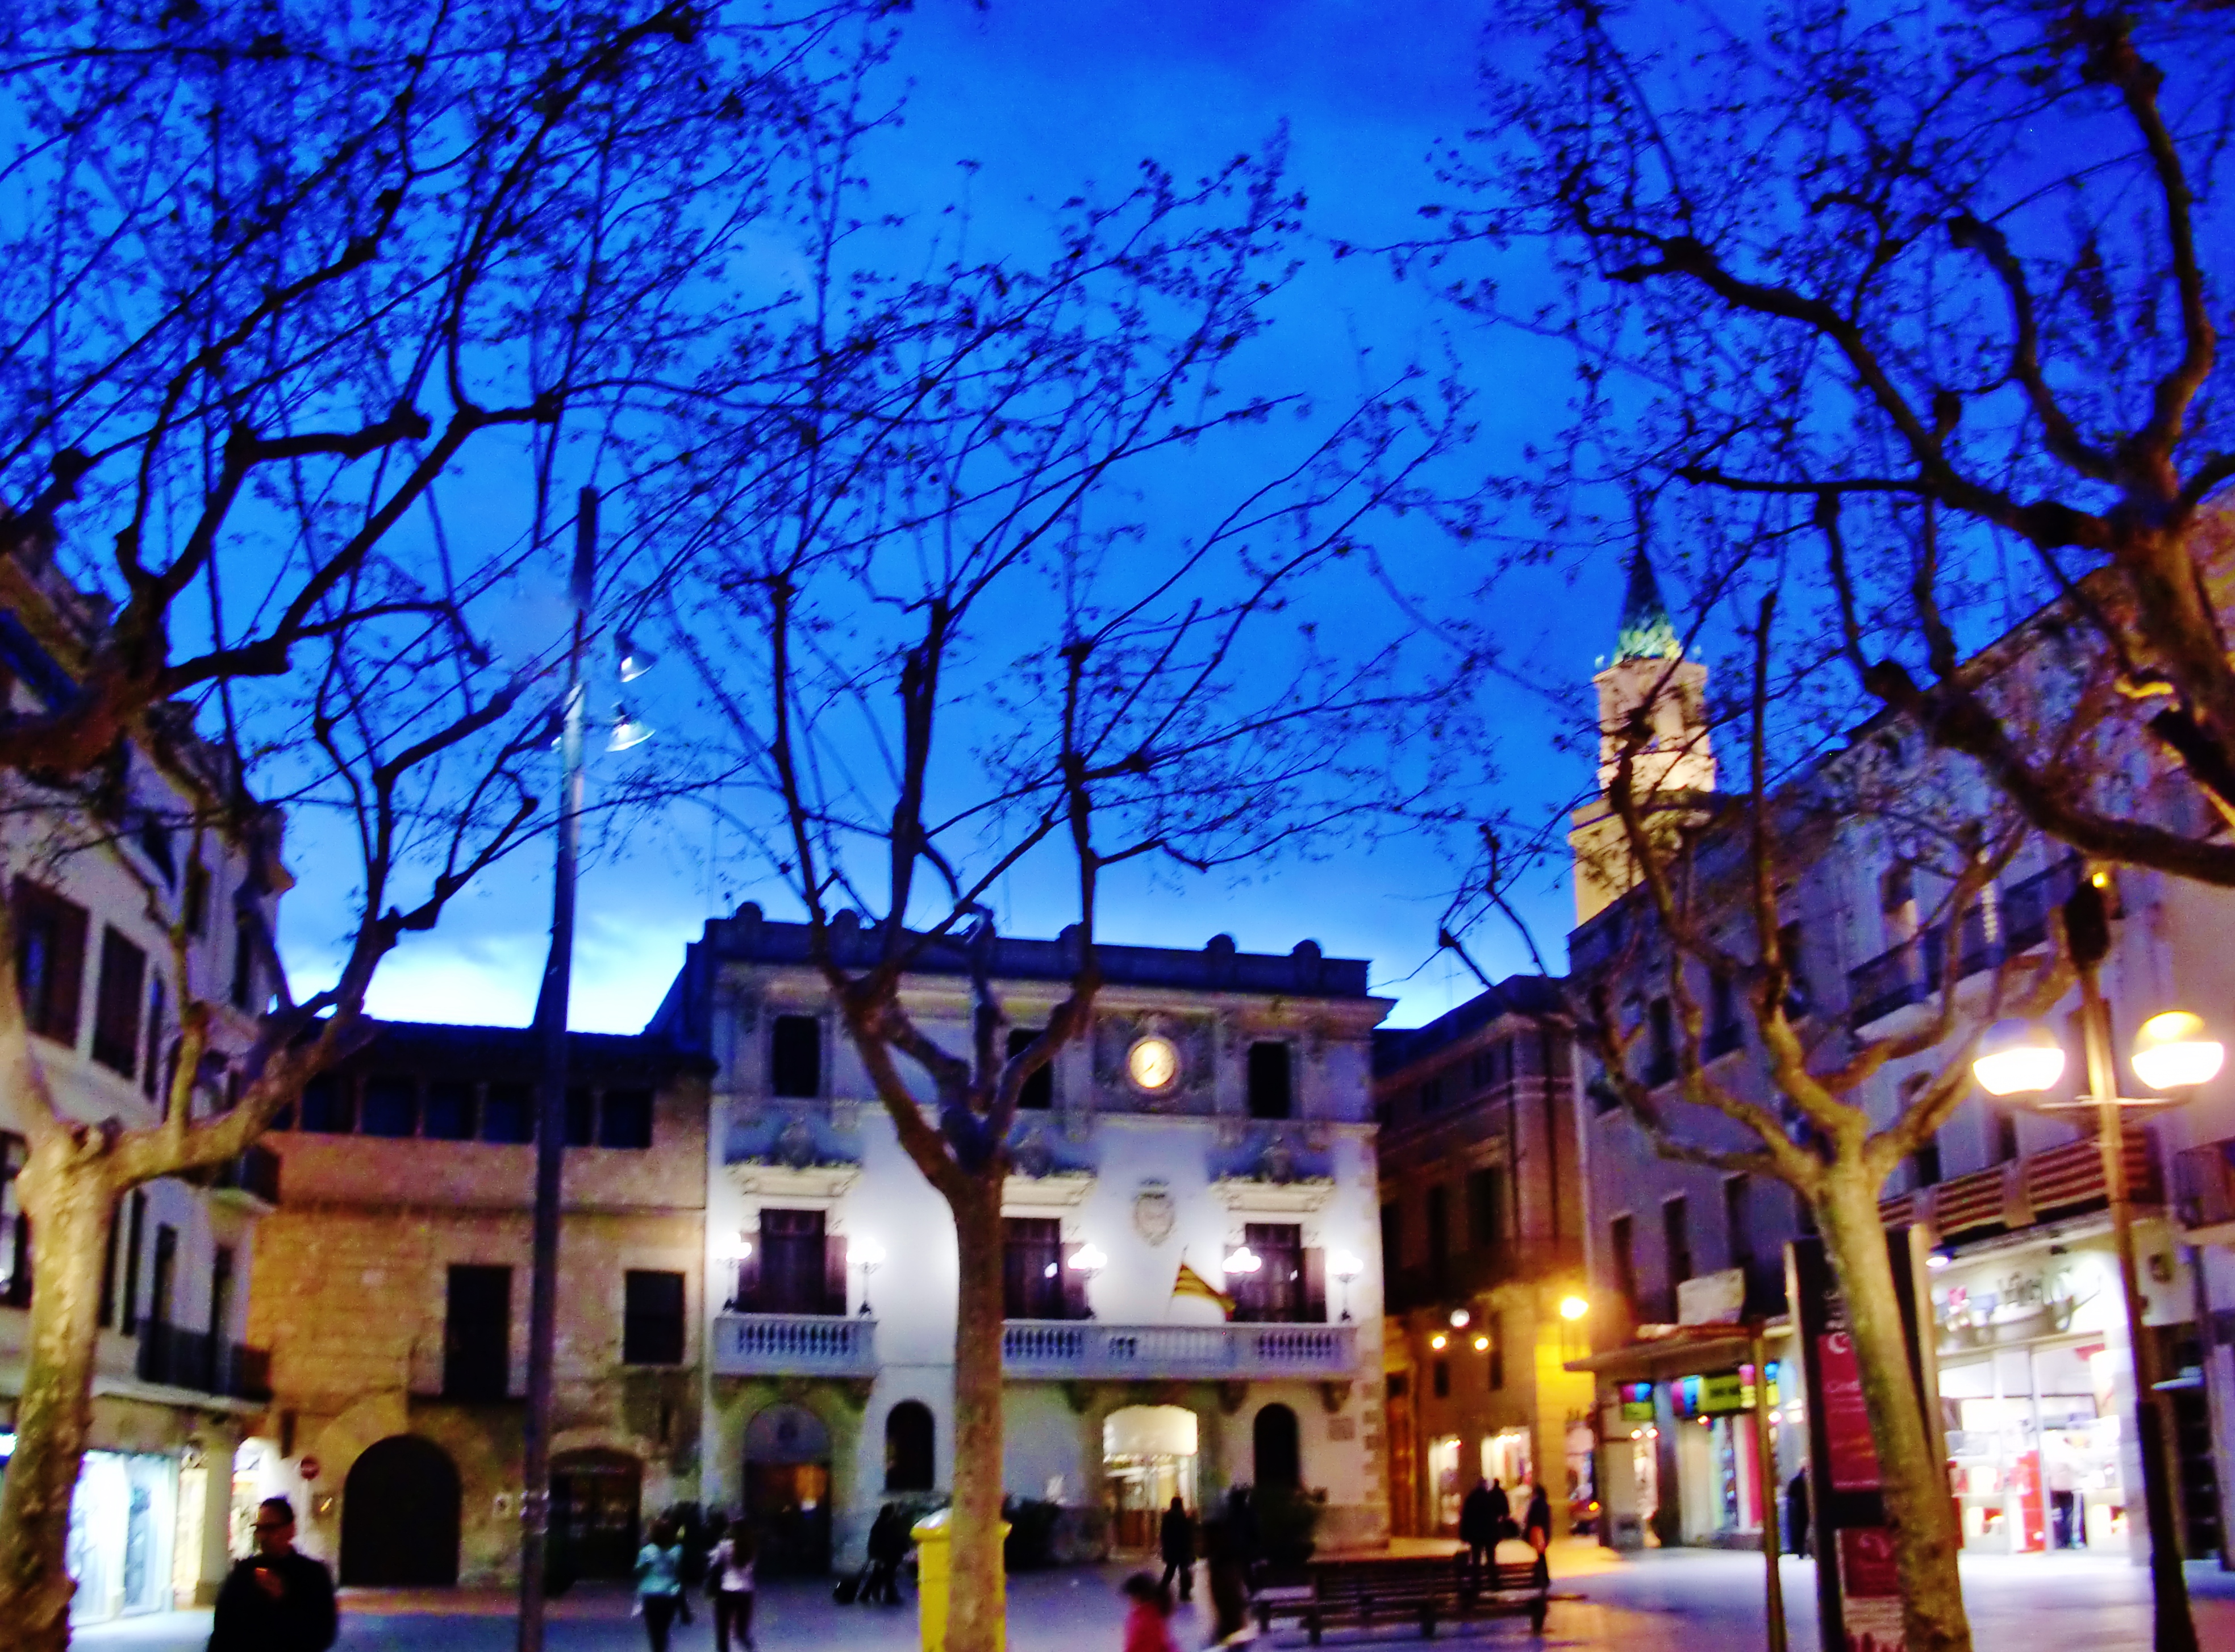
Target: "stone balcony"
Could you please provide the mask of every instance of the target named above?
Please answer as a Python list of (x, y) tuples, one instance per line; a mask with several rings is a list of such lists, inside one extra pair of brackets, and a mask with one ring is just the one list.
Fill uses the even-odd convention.
[(875, 1320), (833, 1314), (723, 1314), (714, 1319), (711, 1371), (718, 1376), (814, 1376), (865, 1379), (875, 1375)]
[(1352, 1323), (1240, 1323), (1219, 1325), (1125, 1325), (1091, 1321), (1006, 1321), (1002, 1348), (1004, 1375), (1024, 1380), (1097, 1380), (1160, 1379), (1242, 1380), (1258, 1379), (1348, 1380), (1354, 1375), (1356, 1328)]

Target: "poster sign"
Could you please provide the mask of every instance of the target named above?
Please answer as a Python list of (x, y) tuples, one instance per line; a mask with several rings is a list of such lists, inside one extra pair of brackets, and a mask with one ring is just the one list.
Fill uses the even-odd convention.
[[(1821, 1238), (1811, 1236), (1787, 1246), (1788, 1281), (1807, 1404), (1811, 1527), (1819, 1557), (1833, 1561), (1816, 1568), (1819, 1629), (1824, 1652), (1903, 1652), (1902, 1602), (1878, 1457), (1845, 1307)], [(1923, 1294), (1923, 1247), (1914, 1229), (1902, 1229), (1888, 1234), (1888, 1247), (1911, 1373), (1930, 1435), (1937, 1439), (1937, 1384), (1930, 1342), (1919, 1331), (1933, 1322)]]
[(1844, 1608), (1845, 1652), (1902, 1652), (1905, 1645), (1899, 1580), (1892, 1531), (1880, 1525), (1843, 1528), (1838, 1533), (1838, 1574)]
[(1655, 1419), (1654, 1386), (1649, 1381), (1620, 1385), (1620, 1420), (1627, 1423), (1651, 1423)]

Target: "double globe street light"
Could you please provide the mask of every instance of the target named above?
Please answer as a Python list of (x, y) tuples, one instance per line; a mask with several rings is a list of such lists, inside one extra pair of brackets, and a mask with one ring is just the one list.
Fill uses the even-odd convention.
[[(2189, 1092), (2219, 1074), (2225, 1052), (2197, 1015), (2177, 1008), (2152, 1016), (2140, 1029), (2131, 1056), (2132, 1071), (2145, 1086), (2161, 1093), (2149, 1099), (2120, 1097), (2113, 1056), (2108, 1012), (2100, 985), (2099, 968), (2108, 950), (2107, 873), (2098, 871), (2082, 881), (2063, 908), (2067, 942), (2079, 980), (2082, 1000), (2081, 1019), (2088, 1092), (2070, 1101), (2033, 1103), (2042, 1111), (2096, 1111), (2102, 1174), (2114, 1233), (2135, 1392), (2134, 1416), (2151, 1546), (2155, 1652), (2197, 1652), (2198, 1644), (2181, 1564), (2155, 1348), (2147, 1337), (2126, 1171), (2123, 1117), (2130, 1110), (2166, 1108), (2186, 1101)], [(2006, 1019), (1988, 1030), (1972, 1066), (1981, 1087), (1997, 1098), (2038, 1097), (2060, 1084), (2067, 1054), (2050, 1031), (2035, 1023)]]

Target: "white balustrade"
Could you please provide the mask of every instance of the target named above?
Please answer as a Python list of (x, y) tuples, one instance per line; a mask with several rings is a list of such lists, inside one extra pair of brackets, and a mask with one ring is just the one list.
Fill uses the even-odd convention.
[(875, 1320), (838, 1315), (733, 1314), (718, 1315), (715, 1320), (712, 1369), (717, 1375), (813, 1375), (868, 1376), (875, 1374)]
[(1113, 1379), (1130, 1378), (1347, 1378), (1354, 1375), (1355, 1326), (1347, 1323), (1318, 1324), (1252, 1323), (1204, 1326), (1110, 1324), (1093, 1321), (1011, 1321), (1004, 1325), (1003, 1360), (1005, 1373), (1013, 1377)]

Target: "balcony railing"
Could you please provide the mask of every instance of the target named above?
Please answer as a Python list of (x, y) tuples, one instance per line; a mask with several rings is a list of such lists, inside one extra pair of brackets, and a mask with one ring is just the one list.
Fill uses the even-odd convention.
[(875, 1319), (839, 1315), (727, 1314), (715, 1318), (712, 1370), (718, 1376), (870, 1376), (875, 1374)]
[(1850, 1026), (1858, 1028), (1919, 1000), (1923, 994), (1922, 978), (1917, 967), (1917, 947), (1913, 941), (1904, 941), (1849, 972)]
[(1354, 1374), (1356, 1327), (1344, 1322), (1314, 1324), (1124, 1325), (1096, 1321), (1012, 1320), (1005, 1322), (1002, 1350), (1005, 1375), (1031, 1379), (1155, 1379), (1348, 1378)]
[[(2003, 1165), (1952, 1179), (1931, 1188), (1881, 1201), (1881, 1216), (1888, 1226), (1903, 1225), (1929, 1216), (1935, 1232), (1945, 1236), (1994, 1227), (2020, 1228), (2045, 1218), (2100, 1207), (2107, 1203), (2100, 1144), (2091, 1137), (2028, 1157), (2015, 1165)], [(2125, 1172), (2131, 1200), (2139, 1205), (2161, 1203), (2163, 1191), (2148, 1137), (2140, 1127), (2129, 1125), (2123, 1134)]]
[(2176, 1206), (2184, 1226), (2193, 1229), (2235, 1222), (2235, 1138), (2185, 1150), (2176, 1156), (2174, 1165)]
[(137, 1360), (137, 1373), (141, 1380), (226, 1397), (259, 1401), (271, 1399), (269, 1352), (213, 1339), (211, 1334), (150, 1321), (143, 1328)]
[(2004, 947), (2014, 954), (2045, 943), (2050, 931), (2050, 910), (2061, 905), (2076, 888), (2080, 869), (2078, 859), (2068, 857), (2045, 870), (2013, 884), (2001, 895), (2000, 911)]

